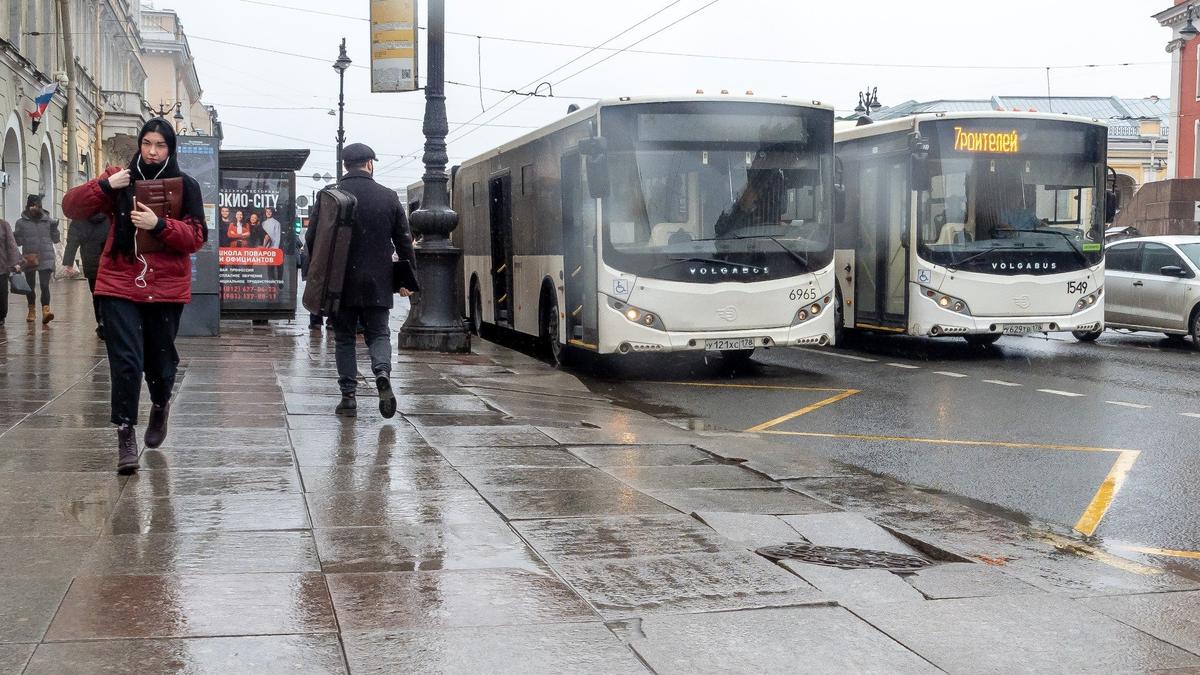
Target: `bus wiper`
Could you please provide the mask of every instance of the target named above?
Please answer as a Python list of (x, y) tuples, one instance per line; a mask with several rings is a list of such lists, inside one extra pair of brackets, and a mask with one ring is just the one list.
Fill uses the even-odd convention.
[(773, 235), (763, 235), (754, 235), (736, 236), (737, 239), (750, 239), (765, 238), (771, 240), (786, 252), (808, 271), (808, 258), (791, 249)]
[(1088, 259), (1074, 242), (1074, 238), (1071, 234), (1051, 229), (1034, 228), (1029, 230), (1021, 230), (1013, 228), (996, 228), (994, 232), (1030, 232), (1051, 234), (1060, 236), (1066, 238), (1069, 244), (1070, 249), (1081, 262), (1085, 268), (1090, 266)]
[(990, 248), (979, 251), (961, 260), (956, 261), (946, 266), (949, 271), (957, 271), (960, 266), (968, 262), (976, 259), (993, 252), (1005, 250), (1019, 250), (1025, 248), (1022, 244), (1019, 246), (994, 246)]

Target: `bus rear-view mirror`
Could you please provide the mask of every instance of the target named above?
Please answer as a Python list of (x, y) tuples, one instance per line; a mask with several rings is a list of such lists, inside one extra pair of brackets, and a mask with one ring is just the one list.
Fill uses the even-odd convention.
[(846, 194), (844, 186), (836, 183), (833, 187), (833, 213), (834, 223), (844, 223), (846, 215)]
[(1116, 216), (1117, 212), (1119, 199), (1118, 194), (1114, 191), (1109, 190), (1105, 192), (1105, 223), (1112, 223)]

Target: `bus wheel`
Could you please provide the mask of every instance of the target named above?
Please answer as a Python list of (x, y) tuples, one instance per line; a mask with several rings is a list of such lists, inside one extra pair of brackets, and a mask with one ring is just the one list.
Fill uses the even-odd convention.
[(1093, 342), (1104, 332), (1100, 329), (1092, 331), (1072, 331), (1072, 334), (1076, 340), (1083, 342)]
[(964, 336), (964, 338), (968, 344), (978, 347), (985, 347), (995, 344), (1000, 338), (1002, 334), (968, 334)]
[(721, 350), (721, 356), (725, 363), (733, 365), (741, 365), (749, 362), (755, 350), (752, 348), (750, 349), (726, 350)]
[(482, 324), (482, 302), (477, 280), (472, 279), (469, 296), (468, 325), (470, 333), (474, 335), (480, 335)]
[(542, 311), (541, 326), (541, 335), (543, 343), (543, 351), (551, 356), (557, 365), (565, 365), (564, 346), (558, 341), (559, 329), (559, 310), (556, 295), (552, 292), (544, 289), (541, 304)]

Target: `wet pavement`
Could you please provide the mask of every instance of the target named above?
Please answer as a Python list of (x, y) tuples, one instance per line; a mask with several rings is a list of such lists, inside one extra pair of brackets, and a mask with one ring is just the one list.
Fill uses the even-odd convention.
[[(161, 449), (142, 452), (142, 472), (128, 479), (115, 476), (114, 432), (107, 424), (107, 372), (102, 350), (87, 326), (86, 286), (68, 283), (57, 289), (64, 318), (45, 328), (9, 320), (0, 341), (0, 673), (187, 672), (483, 672), (546, 673), (1142, 671), (1200, 669), (1200, 580), (1145, 562), (1118, 557), (1077, 535), (846, 466), (768, 435), (689, 430), (591, 393), (575, 375), (492, 343), (478, 343), (472, 355), (395, 354), (398, 416), (380, 419), (369, 381), (361, 383), (358, 419), (335, 418), (336, 386), (331, 336), (296, 325), (225, 324), (221, 338), (179, 340), (183, 361), (168, 438)], [(787, 542), (921, 555), (930, 565), (914, 573), (835, 567), (792, 559), (773, 562), (755, 550)]]

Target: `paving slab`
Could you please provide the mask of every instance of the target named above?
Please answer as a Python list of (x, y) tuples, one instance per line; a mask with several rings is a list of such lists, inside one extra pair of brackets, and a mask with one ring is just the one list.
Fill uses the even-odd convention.
[(76, 499), (92, 501), (105, 500), (115, 500), (126, 480), (112, 472), (108, 473), (90, 472), (42, 472), (34, 474), (18, 472), (0, 473), (0, 504), (8, 504), (45, 499), (55, 499), (66, 500)]
[(482, 626), (518, 626), (595, 620), (596, 616), (585, 602), (557, 578), (520, 569), (478, 569), (356, 574), (331, 574), (327, 577), (340, 628), (344, 631), (363, 631)]
[[(51, 537), (23, 536), (10, 536), (0, 540), (0, 574), (17, 577), (24, 576), (59, 577), (69, 578), (79, 570), (81, 558), (92, 548), (96, 540), (96, 536)], [(10, 532), (11, 535), (24, 534), (20, 532)]]
[(304, 531), (280, 532), (217, 532), (190, 534), (173, 533), (159, 534), (135, 534), (100, 537), (83, 560), (80, 573), (88, 576), (233, 573), (306, 572), (321, 570), (313, 535)]
[(285, 436), (285, 441), (290, 437), (290, 446), (299, 453), (310, 448), (327, 450), (335, 448), (339, 450), (374, 451), (381, 449), (404, 447), (428, 447), (423, 438), (411, 425), (396, 419), (387, 421), (386, 425), (371, 428), (363, 425), (358, 420), (338, 421), (331, 421), (327, 418), (316, 418), (313, 420), (320, 423), (319, 428), (309, 429), (290, 429)]
[(679, 513), (674, 509), (632, 488), (618, 483), (617, 487), (605, 490), (495, 490), (484, 488), (479, 492), (494, 508), (510, 520), (581, 517), (604, 515), (621, 515)]
[(1196, 654), (1200, 654), (1200, 592), (1181, 592), (1089, 598), (1079, 600), (1080, 604), (1151, 635), (1161, 640)]
[(296, 574), (139, 575), (87, 577), (76, 578), (47, 632), (46, 642), (102, 639), (284, 634), (334, 632), (336, 627), (324, 576), (318, 573)]
[(71, 582), (71, 578), (0, 577), (0, 643), (36, 643), (42, 639)]
[(901, 541), (886, 530), (863, 516), (855, 513), (826, 513), (785, 516), (782, 519), (805, 539), (815, 545), (866, 549), (921, 556), (919, 552)]
[(961, 598), (1006, 595), (1027, 595), (1039, 592), (1038, 588), (1004, 572), (1001, 568), (985, 564), (967, 563), (942, 563), (906, 576), (906, 581), (928, 598), (935, 599)]
[(33, 644), (0, 644), (0, 673), (7, 673), (18, 674), (27, 672), (25, 668), (37, 645)]
[(81, 450), (43, 448), (33, 452), (26, 450), (9, 450), (3, 448), (3, 440), (0, 438), (0, 471), (28, 473), (33, 472), (91, 472), (110, 473), (114, 471), (116, 463), (116, 448)]
[(798, 577), (749, 552), (723, 554), (700, 554), (558, 562), (555, 569), (608, 620), (667, 613), (706, 612), (824, 602), (829, 600)]
[(341, 647), (335, 634), (323, 635), (295, 635), (136, 640), (108, 640), (96, 642), (47, 643), (39, 646), (25, 673), (29, 675), (89, 675), (102, 672), (154, 673), (167, 671), (185, 673), (226, 673), (241, 672), (268, 675), (287, 675), (300, 672), (321, 675), (347, 672), (343, 663)]
[(270, 494), (264, 495), (182, 496), (163, 498), (126, 498), (119, 502), (106, 529), (107, 533), (112, 535), (165, 532), (248, 531), (308, 529), (310, 524), (304, 499), (301, 494)]
[(800, 535), (779, 517), (771, 515), (729, 512), (703, 511), (693, 514), (702, 522), (727, 539), (738, 542), (751, 549), (791, 542), (802, 541)]
[(682, 512), (713, 511), (772, 514), (776, 515), (822, 513), (836, 511), (834, 507), (789, 490), (777, 488), (751, 488), (747, 489), (711, 489), (645, 490), (646, 494)]
[(472, 467), (460, 467), (461, 474), (478, 489), (490, 492), (505, 490), (558, 490), (609, 491), (621, 489), (622, 484), (603, 471), (589, 467), (543, 468), (521, 467)]
[(310, 494), (305, 495), (315, 528), (338, 527), (383, 527), (429, 523), (462, 524), (486, 524), (500, 522), (500, 518), (481, 496), (473, 490), (414, 491), (400, 492), (349, 492)]
[(941, 600), (864, 606), (854, 609), (864, 620), (939, 667), (954, 673), (1062, 672), (1083, 673), (1141, 672), (1158, 669), (1200, 667), (1200, 657), (1185, 651), (1089, 609), (1085, 604), (1047, 594), (1039, 595)]
[(301, 472), (305, 493), (369, 491), (382, 492), (392, 492), (416, 490), (470, 489), (469, 484), (455, 469), (446, 464), (415, 464), (391, 463), (387, 465), (353, 466), (322, 466), (302, 467)]
[(710, 464), (717, 461), (711, 454), (703, 452), (691, 445), (634, 446), (628, 445), (616, 446), (582, 446), (569, 448), (569, 452), (587, 463), (599, 467), (632, 467)]
[(513, 525), (536, 550), (550, 561), (624, 559), (635, 557), (703, 553), (731, 553), (741, 551), (742, 547), (727, 539), (695, 519), (681, 514), (671, 515), (643, 515), (522, 521)]
[(776, 488), (778, 484), (737, 466), (723, 465), (695, 465), (693, 466), (649, 466), (607, 467), (603, 470), (620, 480), (636, 488), (647, 491), (660, 490), (753, 488)]
[(662, 422), (656, 422), (629, 426), (598, 429), (538, 427), (540, 430), (557, 442), (568, 445), (602, 445), (627, 444), (642, 445), (687, 444), (694, 440), (694, 436), (690, 433)]
[(654, 671), (661, 674), (725, 673), (744, 672), (782, 673), (786, 672), (887, 674), (898, 673), (935, 673), (939, 671), (930, 664), (882, 634), (843, 608), (823, 606), (813, 606), (674, 616), (650, 616), (641, 620), (639, 629), (630, 640), (631, 646)]
[(431, 445), (438, 447), (502, 447), (555, 445), (554, 440), (544, 432), (532, 426), (522, 425), (503, 426), (422, 427), (417, 431)]
[(586, 468), (586, 464), (561, 446), (544, 447), (496, 448), (472, 448), (446, 447), (440, 449), (441, 454), (455, 467), (481, 466), (500, 467), (565, 467)]
[(347, 660), (353, 673), (394, 673), (400, 670), (417, 673), (520, 675), (549, 675), (593, 673), (620, 675), (644, 674), (648, 672), (627, 646), (601, 623), (578, 623), (529, 626), (505, 626), (344, 634)]
[(308, 445), (296, 448), (294, 452), (299, 467), (332, 466), (367, 466), (398, 465), (411, 466), (423, 464), (445, 465), (446, 461), (438, 451), (422, 443), (414, 445), (406, 445), (382, 444), (371, 446), (365, 444), (331, 445), (322, 446)]
[[(167, 450), (144, 449), (141, 456), (142, 471), (169, 469), (173, 471), (177, 469), (232, 468), (236, 467), (249, 468), (290, 468), (296, 465), (292, 451), (280, 448), (263, 450), (248, 448), (206, 448), (190, 450)], [(111, 471), (115, 462), (113, 451), (106, 451), (102, 470)]]
[(869, 604), (923, 600), (924, 596), (899, 576), (888, 571), (874, 569), (848, 570), (806, 563), (794, 560), (783, 560), (778, 563), (843, 605), (854, 606)]
[(315, 533), (323, 571), (327, 573), (391, 572), (426, 571), (449, 569), (513, 568), (546, 574), (550, 571), (537, 555), (506, 525), (498, 521), (490, 523), (450, 524), (438, 523), (388, 527), (359, 527), (316, 529)]
[(118, 500), (114, 497), (104, 495), (86, 499), (65, 497), (57, 498), (45, 498), (22, 502), (18, 506), (6, 505), (0, 509), (0, 543), (6, 537), (52, 536), (53, 537), (95, 535), (103, 529)]
[(224, 467), (210, 468), (172, 468), (168, 470), (142, 470), (130, 478), (123, 498), (145, 498), (200, 495), (271, 494), (297, 493), (302, 491), (299, 477), (295, 468), (261, 467)]

